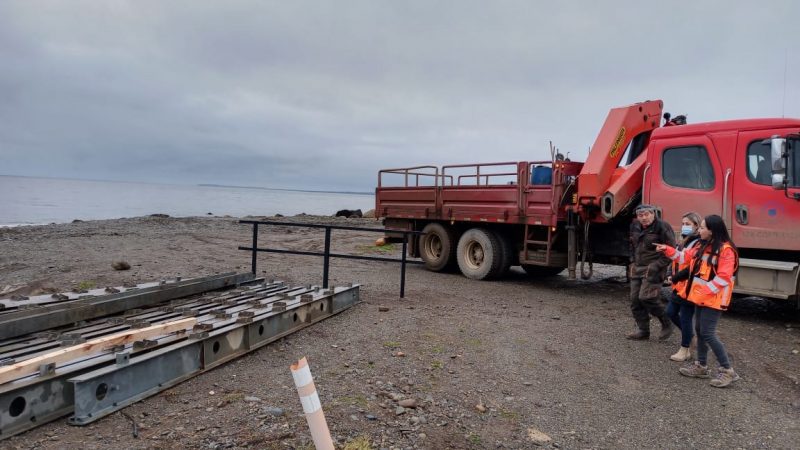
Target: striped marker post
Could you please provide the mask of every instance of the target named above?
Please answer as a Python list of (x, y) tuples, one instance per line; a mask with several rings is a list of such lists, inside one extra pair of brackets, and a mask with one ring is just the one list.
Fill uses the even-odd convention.
[(306, 357), (304, 357), (290, 367), (292, 374), (303, 408), (310, 430), (313, 442), (317, 450), (334, 450), (335, 448), (331, 438), (330, 433), (321, 405)]

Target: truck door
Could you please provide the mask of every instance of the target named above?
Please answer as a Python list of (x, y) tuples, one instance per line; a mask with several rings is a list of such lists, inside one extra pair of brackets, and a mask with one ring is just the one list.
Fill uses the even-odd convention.
[(774, 135), (786, 135), (787, 129), (766, 130), (741, 132), (736, 151), (736, 169), (733, 177), (731, 213), (733, 217), (731, 238), (739, 248), (750, 248), (792, 250), (798, 249), (798, 242), (800, 235), (797, 225), (800, 221), (800, 202), (787, 197), (783, 190), (774, 190), (771, 185), (770, 144), (763, 142)]
[(679, 230), (681, 218), (685, 213), (693, 211), (703, 216), (711, 214), (723, 215), (723, 192), (724, 174), (713, 143), (707, 136), (688, 136), (657, 140), (651, 143), (652, 150), (648, 155), (649, 165), (645, 172), (644, 193), (643, 201), (660, 207), (662, 211), (662, 218), (676, 230)]

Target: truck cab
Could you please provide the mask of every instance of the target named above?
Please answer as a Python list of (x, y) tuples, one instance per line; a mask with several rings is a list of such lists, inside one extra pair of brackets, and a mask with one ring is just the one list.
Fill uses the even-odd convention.
[[(754, 119), (726, 121), (659, 128), (652, 132), (646, 155), (642, 197), (644, 202), (658, 205), (662, 211), (662, 218), (674, 226), (680, 224), (681, 216), (692, 210), (704, 215), (715, 213), (723, 217), (740, 254), (740, 268), (737, 280), (737, 293), (787, 299), (798, 292), (798, 268), (800, 261), (800, 190), (797, 165), (800, 119)], [(773, 140), (782, 149), (773, 163)], [(779, 175), (781, 186), (773, 186), (773, 175)], [(775, 163), (780, 167), (773, 171)]]

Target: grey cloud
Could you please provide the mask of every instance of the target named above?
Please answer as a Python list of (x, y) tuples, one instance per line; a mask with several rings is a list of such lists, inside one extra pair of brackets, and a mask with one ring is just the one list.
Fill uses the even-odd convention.
[[(688, 114), (691, 122), (757, 116), (800, 115), (800, 87), (796, 82), (800, 59), (793, 23), (800, 9), (794, 1), (771, 2), (768, 7), (745, 2), (710, 1), (687, 5), (618, 2), (614, 4), (514, 2), (337, 2), (187, 1), (33, 2), (15, 1), (0, 3), (0, 153), (4, 161), (0, 174), (89, 177), (100, 172), (103, 179), (234, 184), (321, 189), (372, 190), (378, 168), (410, 165), (523, 160), (545, 158), (549, 139), (576, 157), (584, 156), (610, 107), (660, 97), (671, 112)], [(783, 65), (788, 51), (789, 75), (784, 104)]]

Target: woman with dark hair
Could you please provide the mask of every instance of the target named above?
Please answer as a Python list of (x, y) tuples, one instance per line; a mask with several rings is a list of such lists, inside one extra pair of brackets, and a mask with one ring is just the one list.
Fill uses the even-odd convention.
[[(686, 300), (686, 286), (688, 282), (688, 277), (677, 275), (690, 264), (686, 261), (682, 264), (673, 259), (671, 282), (673, 288), (669, 303), (666, 310), (666, 314), (681, 331), (681, 345), (678, 351), (670, 356), (670, 360), (682, 362), (691, 359), (690, 347), (694, 336), (692, 319), (694, 315), (695, 307), (693, 303)], [(682, 238), (675, 249), (680, 250), (689, 249), (699, 244), (699, 236), (697, 231), (702, 219), (698, 213), (690, 212), (682, 216), (681, 236)]]
[(688, 276), (685, 291), (687, 300), (695, 304), (695, 330), (697, 334), (697, 360), (691, 365), (680, 368), (680, 373), (688, 377), (709, 378), (711, 373), (707, 365), (707, 353), (710, 346), (720, 365), (717, 375), (709, 383), (715, 387), (725, 387), (740, 378), (733, 369), (724, 346), (715, 332), (722, 312), (729, 307), (738, 265), (738, 252), (730, 238), (724, 220), (719, 215), (708, 215), (701, 223), (698, 229), (700, 243), (691, 249), (679, 250), (663, 244), (656, 244), (656, 250), (664, 252), (667, 256), (679, 263), (688, 262), (688, 267), (684, 270)]

